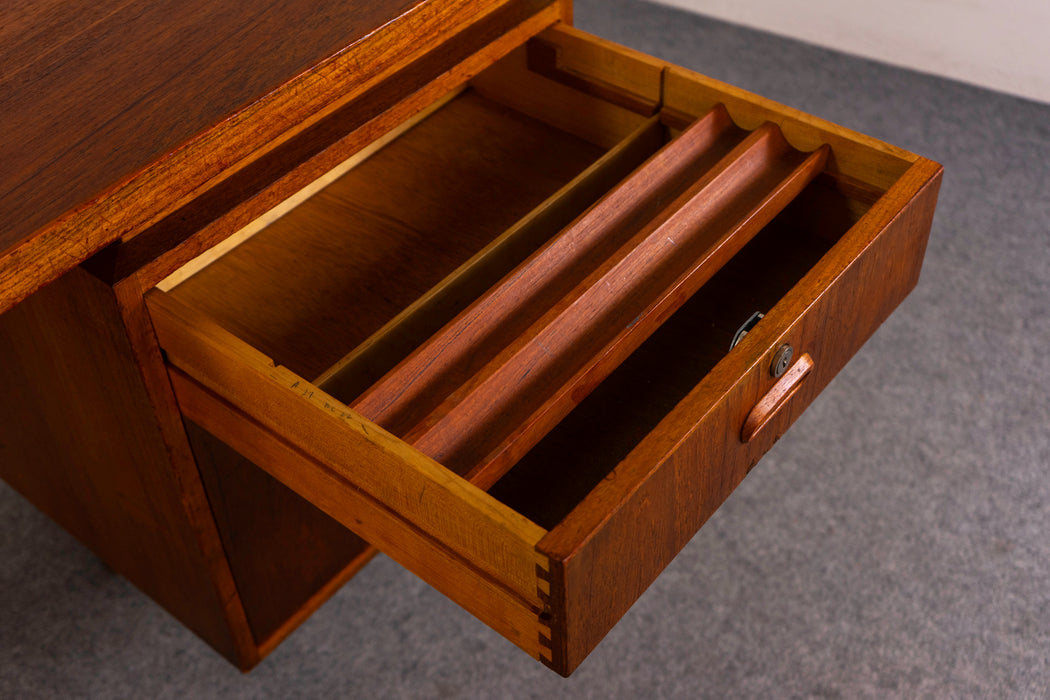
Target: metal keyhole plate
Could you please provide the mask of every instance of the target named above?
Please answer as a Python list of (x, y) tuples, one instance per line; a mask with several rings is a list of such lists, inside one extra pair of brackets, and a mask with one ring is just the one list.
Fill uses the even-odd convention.
[(770, 370), (771, 375), (775, 378), (781, 377), (790, 365), (793, 355), (793, 348), (788, 344), (784, 344), (775, 353)]

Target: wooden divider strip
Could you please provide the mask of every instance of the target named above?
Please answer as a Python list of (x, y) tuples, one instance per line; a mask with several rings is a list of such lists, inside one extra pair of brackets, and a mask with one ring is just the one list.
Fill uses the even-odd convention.
[[(597, 386), (777, 214), (822, 170), (828, 154), (826, 147), (816, 151), (786, 172), (775, 172), (778, 183), (737, 219), (739, 199), (720, 211), (714, 210), (710, 188), (698, 188), (688, 204), (657, 229), (636, 249), (515, 356), (456, 406), (455, 412), (427, 432), (427, 438), (414, 445), (457, 469), (459, 463), (475, 465), (466, 473), (471, 482), (487, 487), (498, 479)], [(513, 427), (500, 442), (488, 437), (498, 434), (490, 422), (498, 418)], [(736, 220), (728, 230), (719, 226), (727, 218)], [(511, 395), (509, 386), (521, 386), (525, 389)], [(737, 187), (747, 188), (751, 181), (746, 178)]]
[(645, 237), (618, 262), (585, 281), (574, 300), (532, 337), (517, 340), (496, 362), (486, 378), (456, 393), (435, 413), (441, 417), (409, 443), (455, 469), (469, 468), (468, 478), (484, 486), (492, 484), (611, 372), (820, 172), (828, 156), (826, 147), (800, 160), (773, 125), (758, 129), (714, 170), (668, 207), (672, 215), (644, 230)]
[(399, 359), (406, 357), (427, 338), (435, 333), (462, 308), (481, 295), (534, 250), (540, 247), (662, 146), (666, 137), (659, 119), (654, 117), (493, 241), (371, 336), (314, 381), (339, 400), (350, 402), (389, 372)]
[(471, 306), (362, 396), (353, 407), (480, 486), (488, 487), (541, 438), (824, 168), (830, 150), (825, 146), (807, 156), (792, 149), (776, 126), (765, 123), (693, 182), (690, 171), (730, 128), (725, 111), (716, 107), (613, 192)]
[[(729, 125), (726, 114), (715, 111), (699, 122), (679, 148), (662, 150), (637, 171), (630, 184), (618, 187), (565, 231), (540, 250), (458, 316), (436, 336), (423, 344), (390, 374), (356, 401), (355, 409), (396, 433), (407, 432), (524, 330), (549, 307), (571, 290), (586, 273), (595, 267), (658, 212), (679, 189), (681, 178), (706, 150), (712, 149)], [(639, 194), (637, 183), (645, 183), (645, 189)]]

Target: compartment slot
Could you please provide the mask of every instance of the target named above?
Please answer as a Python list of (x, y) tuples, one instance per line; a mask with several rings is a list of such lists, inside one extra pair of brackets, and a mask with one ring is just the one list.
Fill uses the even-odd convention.
[(354, 408), (473, 482), (487, 487), (540, 439), (804, 187), (822, 170), (828, 156), (826, 147), (807, 155), (792, 149), (772, 123), (761, 126), (720, 159), (732, 124), (720, 107), (706, 115), (628, 180), (424, 345), (406, 361), (354, 403)]
[(740, 323), (757, 309), (768, 314), (859, 218), (866, 207), (843, 197), (835, 188), (835, 181), (818, 178), (736, 255), (561, 422), (493, 486), (488, 493), (545, 528), (552, 529), (598, 485), (729, 352), (731, 340)]
[[(519, 47), (471, 81), (471, 87), (486, 97), (506, 105), (521, 113), (543, 120), (556, 128), (607, 148), (612, 147), (657, 111), (661, 103), (662, 65), (633, 57), (629, 60), (621, 60), (608, 52), (592, 52), (594, 46), (565, 46), (560, 43), (566, 38), (559, 31), (550, 37), (565, 60), (560, 63), (562, 70), (570, 68), (584, 80), (566, 82), (563, 75), (546, 75), (533, 69), (530, 59), (534, 39), (524, 46)], [(612, 92), (622, 95), (634, 95), (638, 99), (609, 101), (605, 92)], [(595, 90), (596, 85), (606, 85), (606, 90)]]
[(438, 332), (443, 326), (555, 235), (663, 146), (667, 139), (666, 129), (658, 117), (653, 117), (580, 174), (387, 323), (316, 380), (317, 384), (337, 398), (349, 402), (363, 393), (414, 351), (421, 342)]
[(509, 227), (587, 169), (607, 150), (467, 90), (325, 189), (171, 290), (170, 294), (210, 316), (244, 340), (303, 377), (316, 378)]

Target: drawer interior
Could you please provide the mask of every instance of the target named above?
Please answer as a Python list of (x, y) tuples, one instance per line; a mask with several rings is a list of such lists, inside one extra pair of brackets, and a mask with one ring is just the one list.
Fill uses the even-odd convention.
[[(516, 51), (398, 131), (327, 186), (235, 247), (163, 283), (149, 300), (185, 413), (343, 523), (397, 558), (518, 644), (550, 663), (550, 563), (535, 546), (560, 526), (636, 446), (731, 353), (733, 335), (754, 312), (771, 314), (796, 285), (858, 224), (913, 161), (769, 106), (644, 60), (621, 84), (608, 82), (619, 70), (595, 68), (619, 52), (560, 29)], [(498, 371), (486, 369), (495, 358), (535, 346), (551, 318), (584, 324), (586, 339), (562, 349), (552, 385), (569, 388), (514, 416), (508, 423), (525, 425), (496, 460), (460, 463), (414, 445), (413, 432), (456, 412), (443, 395), (412, 421), (391, 427), (357, 408), (433, 346), (456, 340), (455, 330), (527, 270), (594, 217), (622, 215), (609, 201), (628, 194), (636, 200), (624, 213), (622, 230), (558, 280), (542, 306), (527, 309), (512, 335), (524, 344), (467, 345), (463, 355), (477, 366), (457, 380), (472, 390)], [(290, 418), (286, 436), (277, 406), (293, 406), (292, 394), (310, 399), (316, 415), (354, 423), (346, 434), (373, 446), (375, 423), (391, 433), (380, 441), (404, 473), (364, 464), (351, 496), (364, 491), (384, 506), (373, 515), (357, 516), (297, 470), (279, 466), (309, 458), (328, 465), (347, 449), (336, 435), (321, 438), (315, 452), (305, 441), (322, 429)], [(688, 254), (657, 265), (609, 299), (622, 330), (603, 337), (604, 307), (572, 315), (579, 299), (617, 281), (608, 274), (626, 260), (643, 265), (663, 254), (633, 253), (665, 233), (690, 206), (700, 211), (696, 242), (667, 239)], [(458, 523), (424, 503), (424, 489), (440, 487), (462, 513), (477, 512), (476, 522)], [(281, 395), (257, 400), (241, 380), (223, 375), (247, 356), (258, 387), (281, 384)], [(432, 563), (456, 561), (481, 576), (483, 592), (467, 591)], [(425, 557), (369, 523), (372, 517), (434, 547)], [(675, 157), (683, 165), (665, 187), (656, 176)], [(354, 482), (354, 465), (344, 465), (338, 476)], [(218, 346), (227, 355), (219, 363), (205, 355)], [(400, 396), (416, 385), (407, 381), (391, 390)], [(539, 620), (539, 647), (531, 627)], [(478, 421), (488, 431), (490, 415)]]
[(490, 494), (545, 528), (552, 529), (602, 481), (712, 369), (730, 351), (736, 332), (757, 312), (767, 315), (852, 225), (868, 206), (836, 192), (832, 181), (824, 177), (812, 184), (733, 258), (590, 395), (489, 490)]
[(169, 291), (174, 297), (211, 315), (244, 339), (305, 378), (315, 379), (514, 224), (594, 164), (605, 153), (603, 147), (548, 125), (468, 89), (451, 98), (413, 127), (313, 197)]
[[(824, 150), (808, 154), (792, 149), (769, 123), (751, 132), (736, 127), (721, 107), (694, 119), (643, 104), (634, 111), (537, 74), (527, 54), (516, 56), (456, 94), (321, 191), (199, 271), (166, 289), (173, 299), (208, 315), (241, 339), (483, 488), (495, 482), (641, 342), (656, 326), (760, 228), (764, 208), (779, 195), (784, 206), (808, 181), (792, 181), (802, 169), (810, 180), (824, 163)], [(565, 99), (536, 99), (560, 91), (571, 95), (570, 115), (585, 112), (600, 119), (567, 120)], [(515, 396), (498, 378), (532, 373)], [(519, 359), (529, 353), (551, 355), (561, 342), (559, 361)], [(436, 361), (427, 351), (436, 346), (448, 357), (458, 341), (460, 355)], [(858, 216), (864, 206), (843, 200), (837, 208)], [(547, 278), (516, 279), (548, 265)], [(472, 402), (488, 413), (479, 417), (477, 409), (455, 411)], [(539, 393), (550, 383), (562, 385), (550, 396)], [(698, 213), (691, 222), (680, 213), (691, 206)], [(693, 261), (712, 257), (708, 272)], [(453, 369), (425, 373), (443, 361)], [(511, 422), (535, 427), (504, 429)], [(529, 77), (508, 81), (507, 72)], [(407, 390), (400, 375), (412, 376)], [(628, 273), (640, 281), (621, 282)]]

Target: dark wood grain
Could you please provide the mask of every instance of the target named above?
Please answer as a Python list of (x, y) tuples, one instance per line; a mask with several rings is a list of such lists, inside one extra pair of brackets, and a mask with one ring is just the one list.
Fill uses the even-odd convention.
[(89, 199), (237, 109), (402, 13), (420, 0), (358, 3), (306, 0), (248, 5), (191, 0), (174, 0), (133, 3), (121, 1), (62, 3), (61, 9), (38, 8), (48, 21), (42, 26), (32, 17), (26, 20), (40, 37), (4, 45), (0, 60), (5, 69), (0, 85), (0, 114), (4, 115), (5, 133), (0, 152), (0, 248), (7, 248), (69, 209)]
[(682, 148), (663, 150), (642, 167), (634, 181), (645, 183), (645, 190), (624, 186), (613, 190), (599, 205), (591, 210), (532, 256), (409, 357), (386, 378), (353, 402), (355, 408), (397, 434), (405, 434), (439, 406), (444, 399), (496, 357), (498, 353), (543, 316), (544, 312), (574, 289), (675, 197), (685, 190), (693, 178), (716, 164), (743, 135), (731, 129), (727, 119), (713, 111), (711, 117), (698, 125)]
[[(735, 256), (551, 432), (490, 489), (490, 493), (545, 528), (553, 529), (594, 489), (727, 354), (737, 328), (756, 311), (767, 313), (789, 292), (857, 219), (842, 217), (832, 229), (827, 213), (850, 206), (819, 178)], [(782, 250), (778, 243), (790, 236), (792, 246)]]
[[(112, 289), (77, 268), (0, 318), (0, 436), (0, 476), (120, 573), (237, 665), (248, 669), (259, 659), (247, 625), (209, 508), (181, 430), (181, 419), (169, 390), (157, 394), (132, 331)], [(158, 353), (152, 359), (167, 385), (163, 364)]]
[[(820, 172), (828, 154), (825, 148), (807, 156), (791, 149), (774, 125), (766, 124), (703, 174), (684, 176), (707, 158), (729, 128), (724, 110), (717, 110), (686, 131), (662, 153), (426, 344), (353, 407), (399, 433), (385, 418), (428, 407), (426, 399), (442, 395), (430, 386), (448, 387), (454, 378), (462, 382), (412, 428), (401, 433), (409, 443), (482, 486), (490, 485), (605, 378), (616, 366)], [(664, 175), (681, 190), (668, 203), (661, 179)], [(646, 222), (637, 229), (618, 225), (618, 216)], [(481, 365), (465, 379), (460, 368), (465, 364)], [(375, 404), (388, 410), (387, 415), (373, 413)], [(507, 333), (511, 321), (519, 330)], [(641, 216), (631, 213), (640, 209), (649, 213)]]
[(644, 238), (619, 260), (608, 260), (582, 285), (584, 289), (557, 304), (565, 309), (538, 331), (532, 329), (505, 350), (497, 367), (488, 367), (435, 411), (435, 421), (414, 444), (454, 468), (468, 468), (467, 474), (478, 483), (489, 485), (599, 384), (611, 371), (689, 297), (819, 172), (827, 156), (825, 149), (805, 157), (791, 150), (772, 127), (753, 142), (744, 141), (740, 151), (685, 191), (668, 209), (672, 212), (667, 218), (643, 228)]
[[(94, 21), (71, 24), (60, 18), (54, 5), (19, 7), (17, 23), (53, 29), (46, 42), (14, 42), (6, 52), (0, 84), (0, 112), (6, 125), (0, 156), (0, 311), (115, 239), (134, 234), (195, 189), (292, 128), (303, 125), (328, 106), (367, 89), (393, 69), (434, 48), (502, 3), (458, 0), (393, 0), (351, 3), (315, 0), (250, 5), (194, 1), (154, 0), (148, 3), (112, 2), (86, 12)], [(86, 2), (60, 11), (79, 14)]]
[(552, 21), (556, 8), (543, 9), (545, 0), (520, 0), (500, 7), (358, 96), (200, 194), (136, 236), (104, 250), (91, 261), (97, 274), (115, 283), (132, 275), (138, 275), (148, 289), (193, 257), (205, 251), (277, 205), (430, 106)]
[(401, 312), (317, 380), (319, 385), (341, 401), (351, 403), (413, 352), (420, 344), (436, 333), (459, 313), (597, 201), (663, 145), (666, 140), (665, 128), (654, 118), (608, 152), (434, 287)]
[(315, 378), (503, 231), (601, 156), (601, 149), (467, 91), (318, 194), (171, 291), (174, 296), (222, 322), (229, 329), (292, 370), (308, 378)]

